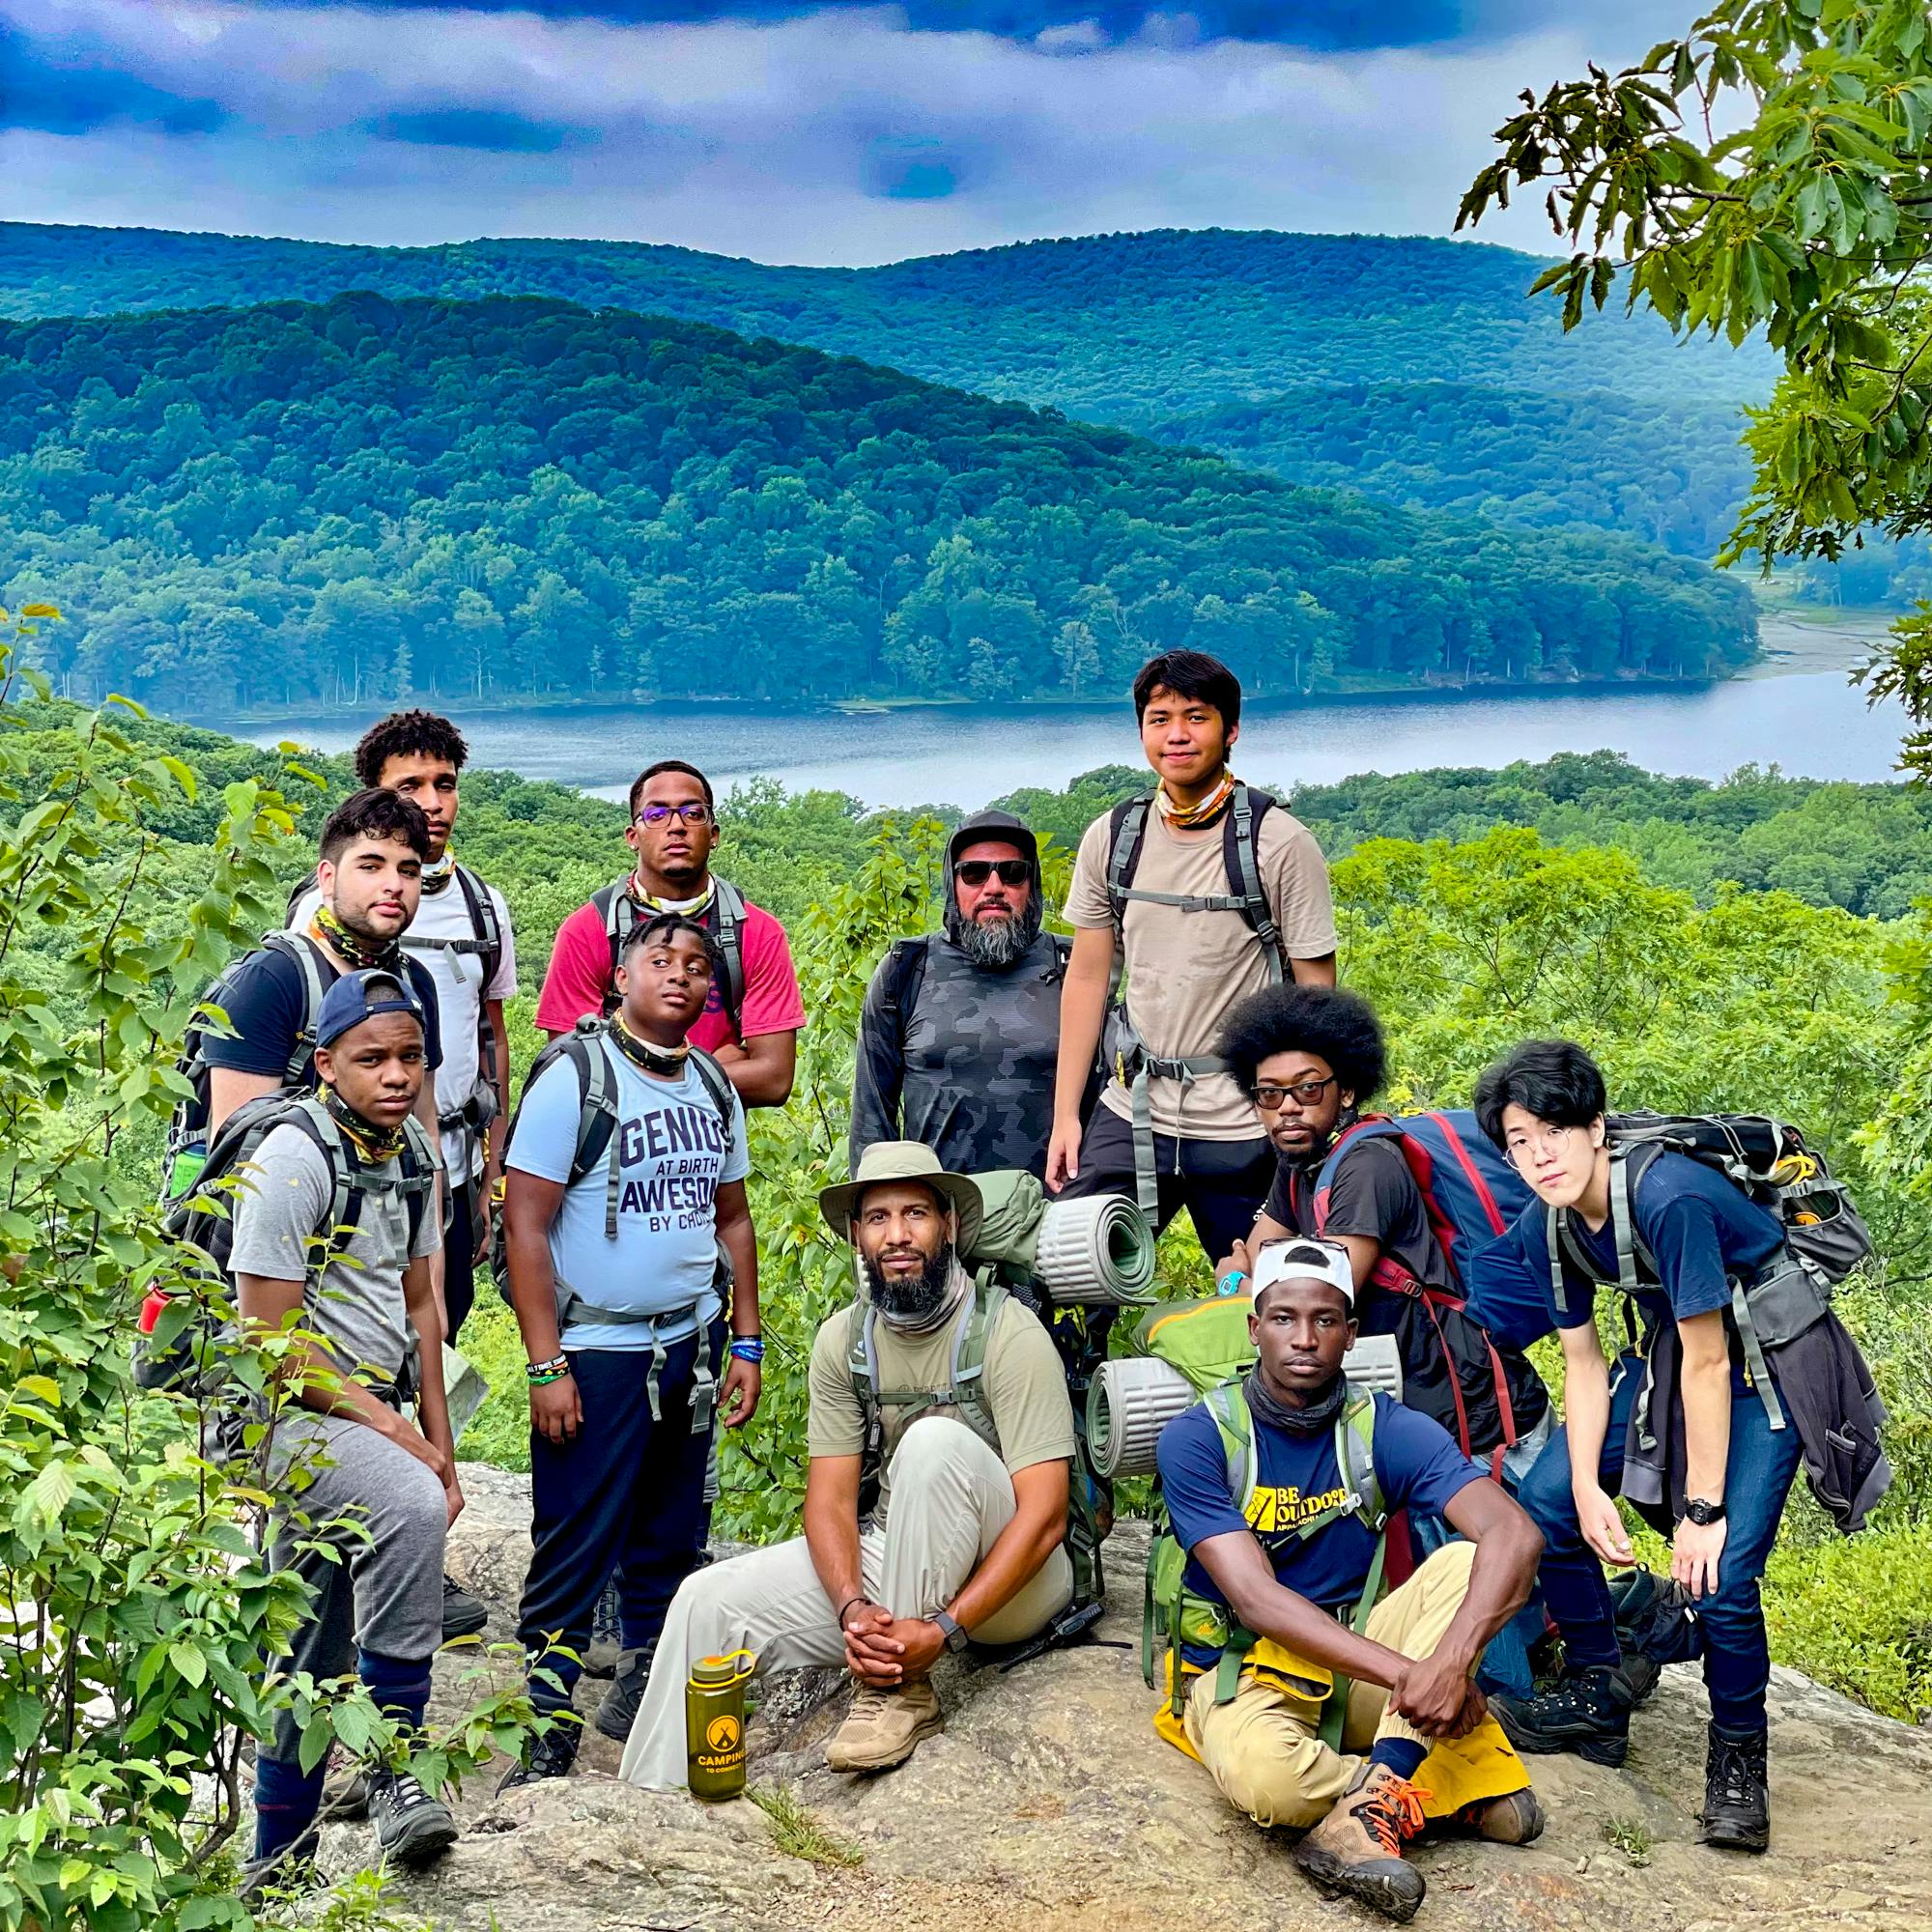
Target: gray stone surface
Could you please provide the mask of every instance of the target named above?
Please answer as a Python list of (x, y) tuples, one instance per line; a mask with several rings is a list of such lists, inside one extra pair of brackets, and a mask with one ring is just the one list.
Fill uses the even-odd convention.
[[(1204, 1771), (1154, 1736), (1135, 1649), (1093, 1647), (1033, 1661), (1011, 1674), (941, 1668), (948, 1726), (896, 1774), (859, 1781), (826, 1773), (818, 1751), (843, 1702), (836, 1673), (771, 1685), (753, 1729), (753, 1778), (788, 1780), (825, 1827), (863, 1850), (859, 1870), (826, 1870), (777, 1850), (762, 1813), (746, 1803), (705, 1808), (681, 1796), (639, 1793), (614, 1780), (618, 1747), (590, 1733), (574, 1777), (494, 1799), (486, 1782), (464, 1795), (465, 1838), (435, 1872), (403, 1885), (401, 1898), (446, 1932), (778, 1932), (821, 1927), (878, 1932), (1025, 1927), (1025, 1932), (1309, 1932), (1379, 1923), (1354, 1906), (1319, 1899), (1289, 1863), (1287, 1838), (1258, 1831), (1222, 1803)], [(1565, 1756), (1531, 1765), (1552, 1822), (1538, 1845), (1519, 1850), (1447, 1838), (1415, 1853), (1431, 1888), (1417, 1923), (1449, 1932), (1868, 1932), (1932, 1928), (1932, 1735), (1883, 1719), (1782, 1669), (1773, 1688), (1774, 1852), (1754, 1861), (1698, 1847), (1693, 1815), (1701, 1797), (1705, 1703), (1694, 1671), (1675, 1669), (1636, 1720), (1628, 1767), (1611, 1773)], [(470, 1507), (455, 1531), (451, 1570), (493, 1604), (493, 1637), (506, 1634), (526, 1545), (523, 1480), (480, 1468), (464, 1472)], [(1125, 1524), (1108, 1547), (1113, 1641), (1137, 1645), (1144, 1534)], [(1605, 1836), (1613, 1820), (1649, 1834), (1649, 1862), (1639, 1869)], [(364, 1855), (366, 1834), (336, 1827), (327, 1852), (338, 1868)], [(445, 1659), (440, 1696), (454, 1694), (454, 1666)]]

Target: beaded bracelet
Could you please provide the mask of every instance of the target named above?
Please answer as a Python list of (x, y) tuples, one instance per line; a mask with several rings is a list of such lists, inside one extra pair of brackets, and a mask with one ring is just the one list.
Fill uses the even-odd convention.
[(764, 1344), (761, 1336), (733, 1337), (729, 1347), (729, 1352), (734, 1358), (753, 1364), (761, 1363), (764, 1353)]
[(531, 1385), (542, 1385), (560, 1378), (570, 1373), (567, 1357), (561, 1353), (544, 1362), (526, 1364), (526, 1377)]

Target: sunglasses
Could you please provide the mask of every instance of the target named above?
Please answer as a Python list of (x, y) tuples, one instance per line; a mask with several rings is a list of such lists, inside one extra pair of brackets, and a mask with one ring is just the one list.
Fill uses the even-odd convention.
[(996, 862), (977, 861), (963, 862), (954, 867), (954, 877), (972, 889), (983, 886), (995, 871), (1004, 885), (1014, 887), (1027, 883), (1031, 877), (1031, 867), (1024, 859), (1014, 859)]
[(662, 826), (674, 813), (686, 827), (701, 827), (713, 822), (713, 813), (710, 808), (699, 800), (673, 805), (655, 803), (646, 805), (636, 815), (636, 822), (653, 826)]
[(1301, 1081), (1290, 1086), (1265, 1083), (1257, 1085), (1254, 1097), (1256, 1106), (1265, 1112), (1278, 1111), (1290, 1095), (1302, 1107), (1312, 1107), (1319, 1104), (1327, 1088), (1337, 1083), (1338, 1076), (1332, 1075), (1323, 1078)]

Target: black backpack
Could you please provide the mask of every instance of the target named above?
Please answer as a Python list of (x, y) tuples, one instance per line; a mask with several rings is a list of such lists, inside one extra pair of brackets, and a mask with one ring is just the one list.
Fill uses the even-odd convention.
[[(579, 1020), (575, 1030), (551, 1041), (532, 1063), (505, 1139), (506, 1148), (512, 1145), (522, 1105), (541, 1075), (561, 1058), (569, 1061), (576, 1072), (580, 1122), (565, 1187), (576, 1185), (603, 1163), (607, 1170), (605, 1236), (615, 1241), (620, 1186), (620, 1144), (614, 1080), (602, 1042), (610, 1022), (586, 1017)], [(688, 1058), (724, 1123), (727, 1158), (735, 1142), (733, 1094), (725, 1069), (711, 1056), (693, 1046)], [(634, 1319), (626, 1312), (598, 1308), (559, 1277), (556, 1282), (559, 1328), (575, 1314), (581, 1319), (622, 1322)], [(490, 1266), (499, 1296), (511, 1306), (504, 1214), (498, 1210), (492, 1218)], [(728, 1305), (729, 1261), (721, 1243), (717, 1283)]]
[(134, 1378), (142, 1388), (203, 1392), (221, 1378), (220, 1365), (212, 1352), (233, 1308), (233, 1190), (211, 1184), (240, 1177), (270, 1133), (285, 1123), (298, 1127), (320, 1150), (327, 1165), (332, 1190), (329, 1208), (311, 1235), (327, 1244), (309, 1257), (305, 1285), (311, 1291), (327, 1265), (341, 1255), (359, 1227), (363, 1202), (371, 1192), (400, 1194), (408, 1206), (410, 1249), (413, 1249), (435, 1187), (438, 1159), (425, 1128), (412, 1115), (406, 1120), (397, 1176), (372, 1176), (318, 1095), (282, 1094), (261, 1095), (237, 1108), (217, 1130), (195, 1184), (164, 1208), (163, 1229), (178, 1241), (190, 1247), (212, 1289), (218, 1281), (226, 1312), (196, 1297), (185, 1322), (162, 1310), (135, 1351)]
[[(880, 992), (880, 1009), (889, 1020), (899, 1044), (903, 1044), (905, 1029), (915, 1009), (928, 962), (931, 935), (895, 939), (884, 957)], [(1056, 959), (1049, 976), (1064, 980), (1073, 942), (1063, 934), (1046, 933)]]
[[(303, 1013), (279, 1078), (283, 1096), (302, 1091), (312, 1080), (311, 1065), (321, 1008), (327, 987), (338, 976), (314, 941), (302, 935), (278, 930), (265, 935), (258, 950), (283, 953), (296, 961), (302, 984)], [(176, 1185), (177, 1160), (185, 1150), (200, 1147), (207, 1137), (211, 1069), (205, 1051), (210, 1029), (198, 1022), (188, 1027), (175, 1071), (188, 1081), (194, 1092), (178, 1102), (170, 1122), (163, 1151), (161, 1196), (164, 1206), (188, 1189), (185, 1182)], [(236, 974), (252, 952), (240, 955), (208, 988), (199, 1005), (223, 1009)]]
[(1262, 944), (1268, 957), (1270, 983), (1282, 978), (1280, 936), (1259, 871), (1258, 841), (1263, 820), (1276, 803), (1272, 796), (1236, 781), (1222, 820), (1224, 860), (1229, 889), (1227, 895), (1190, 895), (1135, 890), (1132, 883), (1143, 853), (1151, 796), (1130, 799), (1115, 806), (1110, 814), (1106, 889), (1117, 939), (1122, 935), (1126, 905), (1136, 899), (1177, 907), (1184, 911), (1233, 911), (1239, 914)]
[[(723, 1007), (734, 1036), (742, 1037), (741, 1016), (746, 982), (743, 956), (743, 929), (746, 918), (746, 902), (737, 889), (723, 879), (714, 878), (712, 901), (697, 921), (709, 930), (718, 949), (723, 970), (720, 991)], [(589, 900), (603, 922), (610, 950), (610, 965), (603, 1001), (603, 1015), (608, 1019), (621, 1003), (615, 989), (615, 977), (629, 934), (644, 915), (630, 893), (628, 877), (597, 891)]]

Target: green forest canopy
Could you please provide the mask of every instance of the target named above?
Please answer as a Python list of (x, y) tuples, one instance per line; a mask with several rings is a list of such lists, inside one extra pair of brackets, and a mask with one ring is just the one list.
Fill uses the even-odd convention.
[(524, 293), (668, 315), (851, 355), (931, 380), (1219, 450), (1306, 484), (1346, 484), (1387, 500), (1426, 507), (1485, 507), (1507, 522), (1585, 524), (1632, 531), (1691, 555), (1713, 555), (1744, 495), (1740, 403), (1769, 395), (1775, 363), (1758, 346), (1676, 345), (1655, 317), (1608, 319), (1585, 340), (1564, 341), (1552, 307), (1523, 298), (1543, 263), (1506, 249), (1421, 239), (1207, 230), (1103, 236), (970, 251), (860, 270), (774, 267), (676, 248), (603, 242), (490, 241), (419, 248), (371, 248), (213, 235), (0, 224), (0, 312), (29, 317), (327, 298), (352, 288), (457, 298)]
[(390, 696), (646, 694), (799, 699), (869, 694), (996, 698), (1079, 692), (1095, 677), (1121, 683), (1149, 649), (1190, 642), (1222, 655), (1256, 694), (1464, 681), (1722, 674), (1752, 655), (1756, 625), (1748, 590), (1689, 560), (1595, 532), (1546, 534), (1380, 507), (1357, 497), (1303, 491), (1226, 463), (819, 354), (681, 323), (529, 298), (431, 303), (351, 294), (327, 303), (0, 326), (0, 579), (13, 602), (50, 601), (71, 619), (47, 637), (54, 669), (175, 709), (210, 711)]

